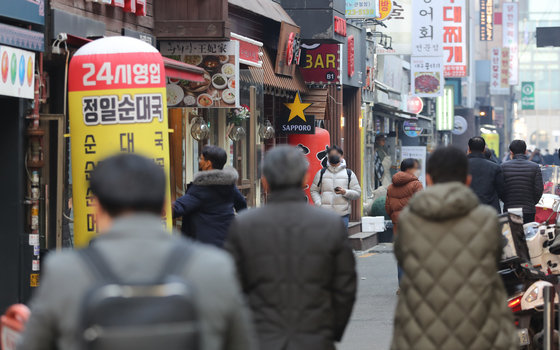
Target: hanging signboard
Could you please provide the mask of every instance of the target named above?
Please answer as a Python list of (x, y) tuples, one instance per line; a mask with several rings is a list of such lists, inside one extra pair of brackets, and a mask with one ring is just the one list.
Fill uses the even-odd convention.
[(494, 23), (493, 19), (494, 15), (493, 10), (493, 0), (480, 0), (480, 41), (493, 41), (493, 35)]
[(507, 95), (510, 93), (509, 88), (508, 78), (509, 60), (509, 53), (507, 49), (493, 48), (491, 51), (491, 66), (490, 89), (490, 93), (493, 95)]
[(454, 88), (451, 86), (445, 86), (443, 96), (437, 97), (436, 102), (436, 127), (438, 131), (450, 131), (454, 129)]
[(534, 110), (535, 108), (535, 83), (533, 82), (522, 82), (522, 86), (521, 91), (522, 95), (521, 102), (522, 106), (522, 110)]
[(35, 53), (6, 46), (0, 46), (0, 64), (1, 68), (0, 73), (0, 95), (32, 99), (34, 98), (35, 80)]
[(401, 149), (401, 155), (403, 160), (410, 158), (415, 159), (419, 162), (420, 166), (420, 175), (418, 179), (423, 185), (425, 189), (426, 185), (426, 165), (427, 151), (426, 147), (418, 146), (402, 146)]
[(518, 4), (513, 2), (505, 2), (503, 5), (503, 17), (502, 15), (503, 23), (503, 47), (509, 48), (509, 74), (510, 72), (509, 81), (509, 85), (517, 85), (519, 81), (519, 61), (518, 54), (519, 56), (518, 39)]
[(391, 37), (390, 47), (377, 46), (377, 54), (406, 55), (411, 55), (412, 35), (412, 0), (393, 0), (392, 2), (389, 0), (379, 0), (379, 6), (381, 17), (379, 18), (388, 28), (381, 28), (378, 30)]
[(232, 32), (231, 35), (231, 40), (239, 41), (239, 62), (246, 65), (255, 67), (262, 68), (262, 65), (260, 49), (263, 45), (263, 43), (251, 39), (237, 34)]
[(443, 57), (423, 57), (413, 56), (411, 59), (411, 86), (412, 94), (419, 97), (435, 97), (442, 96), (444, 88), (443, 63)]
[(467, 62), (468, 58), (467, 45), (467, 22), (466, 17), (467, 11), (466, 0), (444, 0), (443, 13), (443, 46), (445, 62), (444, 73), (446, 78), (463, 77), (467, 77)]
[(227, 108), (239, 107), (239, 41), (224, 41), (205, 42), (165, 41), (160, 42), (160, 51), (162, 55), (189, 64), (199, 66), (205, 70), (204, 82), (195, 82), (169, 78), (167, 86), (167, 103), (169, 107)]
[(4, 17), (15, 19), (26, 22), (42, 25), (44, 25), (45, 7), (46, 0), (4, 0), (0, 2), (0, 14)]
[(417, 56), (443, 56), (443, 51), (442, 41), (443, 37), (443, 8), (430, 2), (420, 1), (414, 1), (412, 7), (412, 13), (413, 17), (412, 22), (412, 55)]
[(301, 98), (298, 91), (292, 103), (285, 103), (285, 110), (277, 119), (277, 129), (280, 133), (285, 135), (290, 134), (315, 134), (315, 116), (305, 115), (305, 111), (312, 103), (302, 103)]
[(377, 4), (380, 0), (346, 0), (346, 18), (349, 19), (355, 18), (362, 19), (376, 18), (380, 16), (377, 10)]
[(295, 70), (300, 61), (301, 51), (301, 40), (300, 36), (301, 30), (299, 27), (286, 22), (282, 22), (279, 37), (275, 68), (275, 73), (292, 77), (295, 74)]
[(403, 130), (406, 136), (414, 138), (419, 137), (423, 131), (423, 128), (422, 128), (418, 126), (418, 122), (414, 121), (405, 121), (403, 124)]
[[(74, 78), (69, 80), (69, 116), (71, 135), (71, 145), (75, 242), (76, 247), (84, 247), (99, 231), (93, 200), (93, 195), (89, 186), (90, 175), (100, 160), (117, 153), (138, 153), (151, 158), (164, 169), (168, 178), (170, 162), (165, 80), (165, 69), (161, 55), (155, 48), (144, 42), (133, 38), (116, 36), (96, 40), (80, 48), (74, 55), (70, 64), (69, 75)], [(171, 230), (171, 203), (167, 203), (162, 221)], [(167, 197), (170, 198), (169, 183), (167, 189)]]
[(300, 68), (301, 73), (305, 82), (310, 84), (317, 83), (327, 84), (340, 82), (340, 45), (336, 44), (313, 44), (309, 45), (303, 44), (304, 54)]

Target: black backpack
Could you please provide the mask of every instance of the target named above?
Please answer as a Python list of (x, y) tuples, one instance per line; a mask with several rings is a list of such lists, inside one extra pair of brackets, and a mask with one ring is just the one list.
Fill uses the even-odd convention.
[[(323, 177), (328, 168), (325, 167), (320, 170), (320, 178), (318, 183), (317, 186), (318, 187), (320, 188), (322, 183)], [(351, 180), (352, 172), (351, 170), (347, 168), (346, 170), (348, 178), (348, 189), (350, 189)]]
[(120, 278), (115, 275), (97, 249), (91, 246), (81, 251), (80, 254), (100, 282), (89, 290), (84, 298), (81, 313), (81, 325), (78, 335), (82, 350), (157, 350), (161, 349), (172, 350), (194, 350), (200, 347), (200, 326), (196, 311), (193, 287), (180, 276), (192, 248), (184, 244), (178, 244), (172, 250), (162, 270), (154, 280), (132, 283), (122, 283)]

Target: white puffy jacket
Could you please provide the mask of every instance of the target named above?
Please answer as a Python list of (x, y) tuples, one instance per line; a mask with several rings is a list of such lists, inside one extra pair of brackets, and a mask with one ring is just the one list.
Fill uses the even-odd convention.
[[(351, 211), (350, 201), (359, 199), (361, 195), (361, 188), (356, 176), (352, 171), (351, 176), (350, 186), (348, 186), (348, 174), (346, 170), (346, 164), (343, 159), (340, 164), (335, 167), (329, 164), (323, 176), (322, 182), (320, 188), (318, 185), (320, 180), (321, 170), (317, 173), (313, 181), (310, 191), (314, 205), (333, 210), (341, 216), (349, 215)], [(337, 186), (347, 190), (345, 195), (336, 194), (334, 190)]]

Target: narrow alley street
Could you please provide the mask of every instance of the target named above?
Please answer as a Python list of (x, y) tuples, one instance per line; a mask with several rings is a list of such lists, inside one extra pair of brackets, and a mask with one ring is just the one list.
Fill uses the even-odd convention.
[(364, 254), (357, 256), (359, 291), (351, 321), (347, 329), (342, 343), (338, 345), (338, 350), (388, 350), (390, 345), (392, 333), (394, 311), (397, 299), (396, 292), (397, 287), (396, 264), (391, 245), (379, 245)]

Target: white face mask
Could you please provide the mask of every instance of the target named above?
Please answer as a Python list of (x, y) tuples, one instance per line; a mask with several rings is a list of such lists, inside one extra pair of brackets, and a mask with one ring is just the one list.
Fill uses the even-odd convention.
[(421, 174), (421, 172), (419, 169), (415, 171), (414, 174), (417, 178), (419, 178)]

